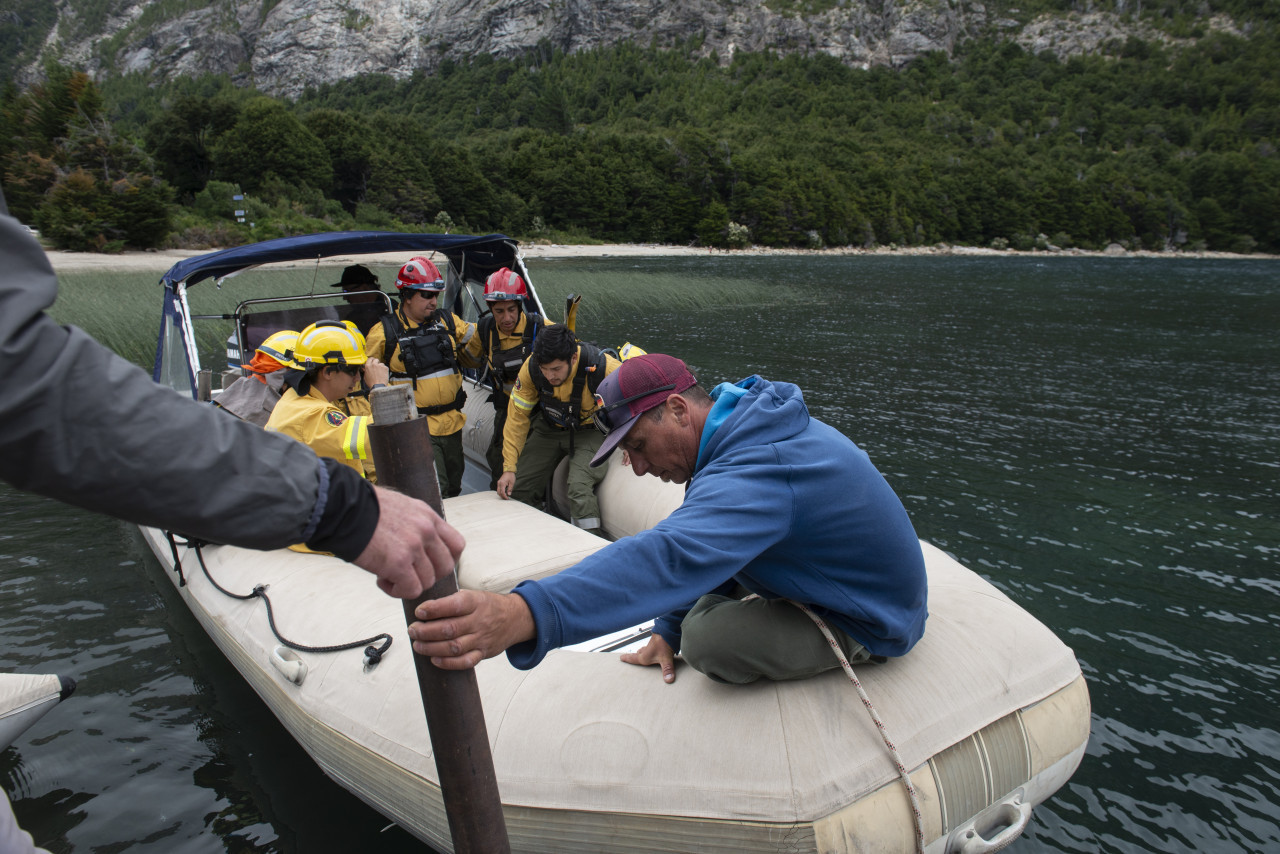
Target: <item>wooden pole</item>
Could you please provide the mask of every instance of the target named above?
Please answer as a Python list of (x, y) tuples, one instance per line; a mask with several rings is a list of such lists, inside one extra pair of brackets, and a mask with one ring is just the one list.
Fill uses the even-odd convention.
[[(436, 669), (427, 656), (413, 655), (414, 662), (455, 852), (462, 854), (504, 854), (510, 850), (475, 670), (451, 671)], [(412, 388), (399, 385), (376, 390), (369, 396), (374, 410), (374, 425), (370, 427), (370, 439), (379, 484), (424, 501), (443, 516), (443, 510), (426, 417), (418, 417), (412, 403)], [(414, 611), (421, 602), (450, 595), (458, 590), (456, 570), (416, 600), (403, 600), (407, 624), (415, 621)]]

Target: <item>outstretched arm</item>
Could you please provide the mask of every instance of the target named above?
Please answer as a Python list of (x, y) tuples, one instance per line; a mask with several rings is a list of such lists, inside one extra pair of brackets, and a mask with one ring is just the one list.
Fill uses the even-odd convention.
[(78, 329), (60, 326), (44, 312), (57, 298), (57, 279), (42, 249), (4, 209), (0, 198), (0, 358), (0, 478), (20, 488), (122, 519), (212, 541), (259, 549), (281, 548), (299, 541), (334, 553), (375, 573), (384, 592), (412, 598), (454, 567), (464, 539), (425, 504), (387, 490), (375, 490), (345, 465), (319, 460), (308, 447), (173, 393)]

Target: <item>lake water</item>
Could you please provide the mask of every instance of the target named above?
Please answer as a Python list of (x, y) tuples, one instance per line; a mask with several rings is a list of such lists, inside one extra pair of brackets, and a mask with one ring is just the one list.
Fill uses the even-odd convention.
[[(864, 446), (903, 499), (919, 533), (989, 579), (1061, 636), (1077, 653), (1090, 687), (1094, 715), (1088, 753), (1072, 780), (1036, 813), (1012, 852), (1280, 851), (1280, 441), (1280, 263), (1263, 261), (1042, 258), (859, 257), (747, 258), (717, 257), (543, 261), (533, 268), (535, 283), (558, 298), (569, 288), (587, 294), (579, 332), (604, 344), (634, 343), (685, 357), (707, 385), (755, 372), (800, 384), (811, 410)], [(298, 748), (187, 614), (136, 533), (125, 525), (0, 487), (0, 669), (70, 674), (80, 689), (0, 755), (0, 785), (11, 793), (20, 822), (53, 852), (410, 852), (424, 847), (330, 782)], [(634, 307), (674, 289), (718, 295), (678, 311)], [(612, 282), (608, 296), (593, 302), (593, 282)]]

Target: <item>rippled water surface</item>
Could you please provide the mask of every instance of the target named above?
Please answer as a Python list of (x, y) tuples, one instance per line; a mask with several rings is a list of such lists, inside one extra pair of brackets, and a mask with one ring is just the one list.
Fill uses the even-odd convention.
[[(1012, 851), (1130, 852), (1172, 850), (1238, 852), (1280, 851), (1280, 660), (1280, 397), (1280, 266), (1276, 262), (1047, 258), (714, 258), (543, 261), (533, 269), (550, 307), (569, 290), (586, 294), (579, 332), (604, 344), (631, 342), (684, 356), (707, 384), (756, 372), (801, 384), (811, 409), (862, 444), (901, 495), (920, 533), (987, 577), (1073, 646), (1091, 685), (1093, 735), (1081, 769), (1036, 815)], [(272, 852), (421, 851), (422, 847), (330, 782), (297, 747), (186, 614), (135, 533), (126, 526), (0, 487), (0, 669), (66, 673), (81, 682), (76, 694), (0, 755), (0, 777), (24, 825), (53, 852)], [(662, 308), (678, 292), (681, 311)]]

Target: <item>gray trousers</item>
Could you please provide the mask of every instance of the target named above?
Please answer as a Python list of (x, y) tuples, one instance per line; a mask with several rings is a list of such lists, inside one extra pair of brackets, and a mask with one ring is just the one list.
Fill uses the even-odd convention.
[[(711, 594), (701, 597), (683, 620), (681, 630), (681, 657), (692, 667), (715, 681), (734, 684), (745, 684), (764, 678), (777, 681), (804, 679), (833, 668), (840, 667), (840, 663), (823, 634), (807, 615), (789, 601), (754, 598), (748, 600)], [(868, 661), (873, 657), (862, 645), (837, 628), (827, 625), (851, 665)]]

